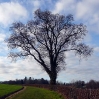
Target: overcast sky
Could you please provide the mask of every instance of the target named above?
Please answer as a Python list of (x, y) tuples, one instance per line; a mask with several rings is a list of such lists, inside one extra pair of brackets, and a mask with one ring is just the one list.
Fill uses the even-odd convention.
[(0, 81), (8, 80), (12, 79), (20, 79), (25, 77), (25, 76), (29, 77), (38, 78), (42, 78), (49, 79), (48, 75), (47, 75), (35, 61), (36, 60), (31, 59), (19, 60), (16, 62), (12, 62), (10, 61), (12, 60), (7, 57), (10, 50), (8, 48), (5, 42), (4, 43), (5, 38), (9, 37), (10, 33), (9, 28), (13, 22), (17, 22), (21, 21), (21, 22), (25, 23), (29, 20), (33, 19), (34, 15), (34, 11), (39, 8), (43, 10), (47, 10), (45, 9), (52, 11), (53, 13), (57, 13), (65, 15), (72, 14), (74, 17), (74, 21), (78, 24), (82, 23), (87, 26), (88, 33), (85, 38), (84, 41), (87, 45), (89, 45), (94, 48), (94, 53), (86, 60), (87, 59), (83, 59), (80, 61), (79, 57), (75, 56), (75, 54), (71, 53), (66, 53), (66, 70), (63, 71), (59, 73), (57, 80), (64, 82), (69, 82), (79, 80), (88, 81), (91, 79), (98, 80), (99, 82), (99, 0), (0, 0)]

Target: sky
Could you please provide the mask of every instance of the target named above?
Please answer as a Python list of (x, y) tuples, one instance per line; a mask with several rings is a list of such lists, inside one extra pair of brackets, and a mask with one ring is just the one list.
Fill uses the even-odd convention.
[(7, 45), (4, 40), (10, 36), (11, 32), (9, 29), (14, 22), (21, 22), (25, 23), (30, 20), (33, 19), (34, 15), (34, 11), (38, 9), (39, 8), (42, 10), (48, 10), (52, 12), (53, 13), (58, 13), (62, 15), (65, 15), (72, 14), (74, 18), (74, 22), (75, 22), (78, 24), (82, 23), (87, 26), (88, 33), (84, 39), (84, 42), (91, 47), (93, 47), (94, 51), (92, 55), (86, 59), (81, 59), (73, 53), (69, 52), (67, 52), (65, 53), (66, 57), (65, 62), (66, 60), (66, 69), (58, 74), (57, 80), (63, 82), (70, 82), (74, 81), (81, 80), (86, 82), (92, 79), (99, 81), (99, 0), (0, 0), (0, 81), (11, 80), (19, 79), (23, 79), (25, 76), (39, 79), (40, 78), (48, 79), (49, 81), (49, 77), (45, 71), (43, 71), (39, 64), (33, 59), (28, 58), (23, 60), (24, 59), (20, 59), (15, 62), (12, 62), (8, 55), (10, 51), (10, 49), (8, 49)]

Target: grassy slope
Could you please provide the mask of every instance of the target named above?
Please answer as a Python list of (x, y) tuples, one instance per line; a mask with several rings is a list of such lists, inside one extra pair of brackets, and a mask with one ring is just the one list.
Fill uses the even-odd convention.
[(50, 91), (45, 89), (33, 87), (27, 87), (25, 90), (17, 95), (16, 95), (12, 98), (10, 99), (63, 99), (61, 95), (53, 91)]
[(0, 85), (0, 97), (7, 95), (13, 92), (22, 88), (22, 86), (14, 85), (1, 84)]

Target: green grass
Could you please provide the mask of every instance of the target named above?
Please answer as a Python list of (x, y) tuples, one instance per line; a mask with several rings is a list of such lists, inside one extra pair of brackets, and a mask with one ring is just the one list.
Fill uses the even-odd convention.
[(16, 85), (10, 85), (4, 84), (0, 84), (0, 97), (2, 97), (9, 94), (22, 88), (22, 86)]
[(26, 87), (26, 89), (20, 93), (16, 95), (12, 98), (10, 99), (64, 99), (62, 96), (54, 91), (47, 90), (45, 89), (33, 87)]

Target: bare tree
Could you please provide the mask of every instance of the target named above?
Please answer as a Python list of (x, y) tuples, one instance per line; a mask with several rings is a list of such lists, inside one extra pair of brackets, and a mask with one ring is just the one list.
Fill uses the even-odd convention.
[[(78, 25), (73, 23), (73, 16), (71, 15), (66, 16), (57, 14), (53, 14), (49, 11), (42, 11), (39, 9), (35, 11), (35, 15), (34, 20), (28, 21), (27, 24), (24, 24), (20, 22), (14, 23), (13, 24), (10, 28), (12, 32), (11, 36), (6, 40), (10, 49), (12, 49), (11, 54), (10, 52), (10, 57), (14, 58), (19, 57), (23, 57), (32, 56), (41, 66), (48, 74), (50, 78), (50, 83), (52, 84), (56, 84), (57, 75), (65, 66), (64, 67), (65, 59), (65, 54), (63, 54), (67, 51), (73, 51), (78, 55), (86, 57), (91, 55), (92, 50), (93, 49), (88, 46), (87, 47), (84, 43), (80, 43), (83, 38), (86, 34), (87, 33), (86, 28), (87, 27), (82, 24), (80, 24)], [(15, 49), (16, 49), (19, 48), (18, 50), (12, 51)]]

